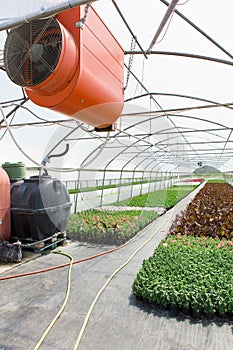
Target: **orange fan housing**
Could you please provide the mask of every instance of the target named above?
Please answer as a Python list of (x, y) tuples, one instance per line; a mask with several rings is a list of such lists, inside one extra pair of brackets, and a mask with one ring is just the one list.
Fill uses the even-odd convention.
[[(84, 6), (74, 8), (64, 11), (56, 16), (62, 35), (62, 48), (59, 60), (54, 70), (45, 80), (34, 86), (24, 87), (29, 98), (36, 104), (45, 107), (72, 117), (98, 128), (104, 128), (113, 124), (121, 114), (123, 107), (123, 90), (124, 80), (123, 76), (124, 60), (124, 53), (122, 48), (106, 26), (92, 7), (89, 8), (86, 21), (83, 28), (75, 26), (84, 15)], [(51, 34), (51, 30), (57, 31), (55, 27), (54, 29), (49, 29), (43, 33), (43, 39)], [(25, 76), (28, 69), (25, 68)], [(24, 62), (25, 67), (28, 63)], [(39, 44), (40, 37), (37, 41)]]

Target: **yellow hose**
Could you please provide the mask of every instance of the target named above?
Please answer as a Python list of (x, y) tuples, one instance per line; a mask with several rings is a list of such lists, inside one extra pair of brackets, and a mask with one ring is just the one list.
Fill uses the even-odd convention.
[(65, 308), (66, 307), (70, 292), (71, 282), (71, 271), (73, 263), (73, 257), (70, 255), (59, 251), (55, 251), (52, 253), (56, 254), (60, 254), (65, 256), (69, 258), (70, 260), (69, 269), (67, 279), (67, 287), (66, 296), (62, 306), (42, 336), (34, 349), (34, 350), (38, 350), (44, 341), (46, 337), (51, 330), (54, 325), (61, 315)]
[(162, 228), (170, 219), (170, 215), (166, 220), (166, 221), (162, 223), (159, 227), (142, 245), (137, 248), (135, 252), (130, 256), (128, 260), (113, 272), (112, 274), (103, 286), (99, 291), (93, 301), (88, 311), (84, 321), (78, 337), (73, 349), (73, 350), (77, 350), (79, 346), (84, 333), (86, 328), (92, 312), (99, 298), (112, 279), (114, 278), (116, 274), (126, 266), (142, 248), (148, 244), (153, 238)]

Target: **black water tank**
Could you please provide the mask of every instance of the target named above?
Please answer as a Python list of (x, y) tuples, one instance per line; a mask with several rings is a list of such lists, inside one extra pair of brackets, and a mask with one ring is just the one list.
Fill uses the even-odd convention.
[(67, 230), (70, 213), (71, 204), (69, 194), (64, 184), (60, 180), (47, 176), (33, 176), (28, 179), (19, 181), (11, 185), (11, 223), (12, 227), (11, 232), (11, 237), (17, 237), (21, 239), (31, 238), (36, 241), (47, 238), (58, 232), (63, 232)]

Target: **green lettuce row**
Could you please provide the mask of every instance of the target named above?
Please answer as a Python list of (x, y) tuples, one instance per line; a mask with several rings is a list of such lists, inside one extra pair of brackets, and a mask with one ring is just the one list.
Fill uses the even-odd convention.
[(184, 309), (192, 314), (199, 313), (210, 315), (233, 315), (233, 281), (232, 277), (233, 261), (233, 242), (225, 240), (189, 237), (183, 236), (179, 237), (171, 235), (161, 242), (159, 246), (155, 251), (153, 256), (143, 262), (142, 267), (134, 281), (132, 288), (135, 296), (164, 307), (168, 307), (177, 306), (180, 310)]
[(126, 206), (139, 207), (159, 207), (170, 208), (174, 206), (177, 202), (186, 196), (194, 190), (198, 185), (191, 186), (189, 185), (187, 186), (172, 186), (174, 187), (164, 189), (138, 196), (133, 197), (133, 198), (121, 201), (117, 203), (113, 203), (116, 205), (123, 206), (128, 205)]

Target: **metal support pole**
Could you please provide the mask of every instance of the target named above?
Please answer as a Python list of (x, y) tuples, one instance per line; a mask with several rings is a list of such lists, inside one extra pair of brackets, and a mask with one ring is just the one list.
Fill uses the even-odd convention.
[(163, 18), (161, 23), (158, 28), (147, 51), (148, 55), (149, 54), (156, 42), (161, 32), (168, 21), (173, 11), (174, 11), (177, 4), (179, 0), (172, 0), (172, 1), (169, 6)]
[(156, 175), (154, 185), (154, 193), (156, 190), (158, 179), (158, 174), (156, 171)]
[(75, 213), (77, 213), (77, 208), (78, 200), (80, 185), (80, 174), (81, 176), (80, 171), (79, 169), (78, 173), (78, 177), (77, 177), (75, 189), (76, 189), (75, 200), (74, 214)]
[[(45, 6), (41, 5), (39, 11), (17, 18), (12, 18), (8, 20), (3, 21), (0, 25), (0, 31), (10, 29), (32, 21), (35, 20), (44, 18), (55, 15), (58, 13), (68, 9), (72, 8), (89, 3), (91, 1), (89, 0), (72, 0), (68, 1), (64, 1), (64, 3), (55, 5), (48, 9), (47, 10)], [(92, 0), (92, 2), (94, 1), (98, 1), (96, 0)]]
[(142, 192), (143, 187), (143, 183), (144, 175), (145, 170), (144, 172), (143, 170), (141, 180), (140, 194), (141, 196), (143, 193), (142, 194), (143, 190)]
[(106, 174), (106, 169), (104, 169), (104, 172), (102, 182), (101, 196), (100, 199), (100, 207), (102, 207), (103, 203), (104, 190), (104, 186)]
[(133, 170), (133, 173), (131, 181), (131, 189), (130, 198), (134, 197), (133, 196), (133, 189), (134, 185), (133, 184), (135, 180), (135, 167)]
[(122, 167), (120, 174), (119, 184), (118, 191), (117, 202), (117, 204), (120, 200), (121, 186), (123, 174), (123, 169)]

